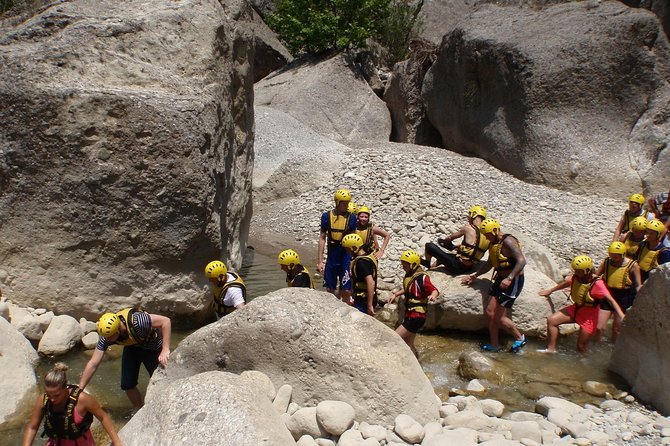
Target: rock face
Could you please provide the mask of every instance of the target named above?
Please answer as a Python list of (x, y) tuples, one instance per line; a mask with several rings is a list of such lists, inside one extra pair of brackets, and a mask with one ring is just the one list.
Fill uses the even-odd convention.
[(322, 60), (305, 60), (297, 61), (265, 78), (255, 85), (255, 105), (272, 107), (287, 113), (325, 137), (344, 143), (358, 143), (362, 140), (387, 141), (391, 132), (391, 123), (388, 110), (382, 100), (377, 97), (366, 82), (360, 69), (349, 56), (337, 54)]
[(211, 370), (223, 370), (235, 373), (253, 369), (263, 372), (278, 386), (289, 384), (293, 387), (292, 400), (302, 406), (316, 404), (324, 400), (336, 400), (348, 403), (356, 410), (356, 419), (376, 423), (390, 423), (398, 413), (404, 413), (423, 423), (437, 419), (439, 406), (431, 385), (410, 350), (392, 330), (374, 319), (336, 300), (328, 293), (305, 289), (286, 288), (255, 299), (245, 308), (199, 330), (183, 340), (171, 356), (170, 366), (154, 375), (154, 380), (180, 378)]
[(670, 153), (666, 147), (670, 137), (670, 47), (654, 15), (642, 9), (632, 9), (615, 2), (571, 2), (539, 10), (484, 5), (458, 23), (457, 28), (443, 39), (438, 57), (426, 75), (422, 91), (430, 121), (441, 132), (443, 147), (480, 157), (522, 179), (569, 190), (623, 196), (633, 190), (667, 188), (667, 173), (670, 169)]
[(248, 230), (253, 152), (252, 68), (253, 37), (235, 20), (247, 6), (243, 1), (188, 0), (176, 2), (133, 0), (124, 3), (62, 2), (52, 4), (21, 24), (4, 23), (0, 35), (0, 78), (12, 81), (0, 83), (0, 121), (0, 210), (3, 236), (0, 241), (4, 284), (11, 289), (16, 303), (58, 309), (71, 315), (96, 317), (104, 310), (139, 303), (150, 309), (170, 314), (199, 312), (204, 306), (204, 278), (196, 275), (211, 258), (220, 256), (238, 266)]
[(670, 3), (665, 0), (620, 0), (625, 4), (632, 7), (643, 7), (655, 13), (661, 22), (667, 36), (670, 36)]
[(0, 392), (2, 396), (0, 400), (0, 428), (13, 421), (20, 404), (25, 404), (25, 399), (31, 396), (37, 381), (34, 368), (38, 360), (38, 355), (27, 339), (4, 318), (0, 318), (0, 368), (3, 372), (3, 377), (0, 386)]
[(216, 371), (212, 371), (180, 380), (172, 381), (161, 387), (159, 391), (147, 395), (147, 403), (124, 427), (119, 434), (125, 445), (150, 446), (173, 444), (187, 444), (233, 446), (283, 446), (296, 445), (278, 414), (273, 409), (269, 400), (259, 394), (245, 379), (233, 374)]
[(670, 265), (664, 264), (652, 273), (636, 298), (634, 307), (628, 311), (619, 337), (613, 351), (609, 368), (627, 381), (636, 395), (642, 400), (651, 403), (660, 411), (666, 414), (670, 413), (670, 377), (667, 372), (670, 365), (670, 346), (666, 340), (670, 334), (670, 327), (666, 323), (670, 306)]
[[(478, 279), (473, 286), (464, 286), (460, 284), (460, 277), (453, 277), (435, 270), (430, 272), (431, 280), (440, 291), (440, 304), (430, 305), (425, 326), (426, 329), (439, 328), (456, 329), (466, 331), (475, 331), (488, 329), (487, 319), (484, 312), (490, 287), (490, 280), (485, 280), (488, 275)], [(556, 283), (544, 275), (530, 268), (524, 268), (525, 280), (524, 288), (514, 304), (511, 314), (513, 320), (521, 332), (529, 336), (546, 336), (546, 317), (566, 305), (560, 293), (555, 293), (550, 299), (537, 295), (538, 291), (552, 286)]]
[(248, 13), (250, 26), (254, 36), (254, 66), (253, 68), (254, 74), (253, 78), (255, 83), (272, 72), (282, 67), (292, 60), (293, 58), (289, 51), (279, 40), (277, 36), (265, 23), (259, 14), (251, 7)]

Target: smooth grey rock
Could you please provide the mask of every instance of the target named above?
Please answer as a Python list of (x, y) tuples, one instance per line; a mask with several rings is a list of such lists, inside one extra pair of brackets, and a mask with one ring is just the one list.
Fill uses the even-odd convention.
[(459, 355), (459, 361), (457, 371), (462, 378), (469, 380), (478, 378), (497, 381), (499, 377), (495, 370), (493, 361), (478, 351), (470, 351), (468, 352), (464, 352)]
[(16, 326), (17, 330), (22, 334), (29, 340), (34, 341), (39, 341), (43, 337), (43, 333), (41, 325), (37, 317), (33, 317), (29, 318), (23, 318)]
[(498, 417), (502, 416), (505, 407), (504, 404), (499, 401), (491, 399), (486, 399), (479, 401), (482, 408), (482, 412), (486, 415), (490, 417)]
[(519, 421), (512, 424), (511, 429), (512, 439), (516, 440), (520, 440), (524, 438), (527, 438), (539, 443), (542, 441), (542, 437), (541, 430), (537, 422), (533, 421)]
[(261, 372), (254, 370), (247, 370), (240, 374), (241, 377), (248, 380), (253, 387), (257, 388), (260, 394), (267, 397), (269, 401), (274, 401), (277, 394), (274, 385), (268, 376)]
[[(43, 332), (47, 330), (53, 319), (55, 315), (53, 311), (49, 311), (45, 313), (40, 315), (36, 318), (40, 325), (41, 329)], [(97, 323), (95, 329), (93, 330), (97, 330)]]
[(154, 446), (170, 444), (191, 444), (228, 446), (295, 445), (295, 442), (268, 400), (258, 398), (258, 392), (252, 388), (247, 380), (231, 373), (216, 371), (210, 371), (183, 379), (164, 381), (159, 385), (149, 389), (145, 406), (132, 417), (119, 433), (122, 440), (126, 446)]
[(321, 401), (316, 408), (316, 417), (320, 425), (331, 435), (339, 436), (353, 426), (355, 415), (355, 410), (350, 404), (340, 401)]
[(350, 429), (343, 433), (340, 437), (338, 441), (338, 446), (360, 446), (360, 443), (364, 440), (361, 434), (361, 432), (355, 429)]
[(95, 322), (90, 321), (84, 318), (80, 318), (79, 322), (84, 336), (92, 332), (97, 331), (97, 323)]
[(400, 437), (407, 442), (412, 444), (421, 442), (425, 433), (423, 427), (411, 417), (404, 414), (400, 414), (395, 418), (394, 431)]
[(288, 384), (284, 384), (279, 388), (273, 401), (273, 407), (280, 413), (286, 413), (291, 402), (293, 390), (292, 386)]
[(309, 435), (303, 435), (296, 443), (297, 446), (319, 446), (315, 439)]
[(549, 409), (560, 409), (566, 412), (571, 415), (579, 414), (583, 409), (578, 405), (567, 400), (561, 398), (553, 397), (543, 397), (536, 402), (535, 411), (545, 416), (547, 416)]
[(374, 438), (379, 441), (385, 441), (387, 437), (387, 432), (385, 427), (378, 425), (372, 425), (365, 422), (361, 422), (358, 429), (361, 433), (364, 439), (370, 438)]
[(288, 420), (286, 426), (292, 435), (294, 439), (298, 439), (304, 435), (309, 435), (315, 438), (328, 436), (328, 432), (318, 423), (317, 416), (317, 409), (314, 407), (307, 407), (297, 410)]
[(51, 323), (39, 342), (38, 351), (40, 354), (58, 356), (63, 355), (71, 350), (81, 342), (82, 336), (81, 329), (78, 321), (69, 315), (60, 315), (54, 317)]
[(81, 341), (85, 349), (86, 349), (90, 350), (95, 348), (99, 340), (99, 336), (97, 332), (91, 332), (83, 336), (83, 337)]
[(3, 301), (4, 302), (0, 302), (0, 317), (1, 317), (8, 321), (10, 320), (10, 312), (9, 305), (8, 303)]

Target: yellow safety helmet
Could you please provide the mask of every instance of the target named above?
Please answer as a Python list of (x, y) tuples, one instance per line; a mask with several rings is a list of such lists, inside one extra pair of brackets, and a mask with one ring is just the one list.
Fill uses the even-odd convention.
[(473, 219), (477, 217), (478, 216), (480, 216), (485, 219), (487, 214), (486, 211), (483, 207), (478, 205), (475, 205), (470, 208), (468, 213), (469, 217)]
[(348, 212), (352, 214), (356, 214), (357, 212), (358, 207), (356, 203), (352, 201), (349, 201), (347, 212)]
[(300, 259), (298, 253), (292, 249), (288, 249), (281, 252), (278, 256), (278, 264), (292, 267), (300, 263)]
[(627, 251), (626, 247), (623, 242), (615, 241), (610, 244), (608, 248), (608, 253), (611, 254), (616, 254), (625, 255)]
[(351, 194), (348, 190), (344, 189), (338, 189), (334, 194), (334, 199), (336, 203), (337, 204), (342, 201), (351, 201)]
[(357, 234), (347, 234), (342, 239), (341, 244), (344, 248), (348, 248), (354, 251), (358, 251), (364, 243), (361, 237)]
[(358, 207), (357, 211), (357, 215), (363, 213), (367, 213), (370, 218), (371, 216), (371, 211), (367, 206), (361, 205), (363, 206)]
[(577, 256), (572, 260), (571, 264), (571, 268), (576, 271), (581, 270), (585, 272), (591, 271), (593, 268), (593, 263), (592, 259), (588, 256), (583, 254)]
[(207, 278), (213, 279), (217, 279), (227, 274), (227, 269), (224, 263), (220, 260), (216, 260), (210, 262), (205, 268), (205, 274)]
[(658, 233), (658, 237), (660, 237), (665, 229), (665, 227), (661, 221), (657, 219), (655, 219), (648, 222), (647, 225), (646, 229), (654, 231)]
[(484, 234), (492, 233), (493, 235), (497, 235), (500, 230), (500, 225), (498, 221), (494, 219), (490, 218), (485, 218), (481, 223), (479, 228), (481, 233)]
[(421, 259), (419, 255), (416, 251), (412, 250), (406, 250), (400, 255), (400, 260), (408, 263), (411, 269), (416, 269), (420, 264)]
[(633, 231), (643, 231), (647, 229), (647, 220), (644, 216), (640, 216), (635, 218), (630, 222), (630, 229)]
[(120, 319), (118, 315), (114, 313), (104, 313), (100, 318), (97, 323), (97, 331), (100, 336), (107, 338), (112, 336), (118, 333), (120, 329)]
[(629, 202), (633, 202), (639, 204), (639, 205), (643, 205), (645, 201), (644, 196), (636, 193), (637, 194), (632, 194), (629, 198)]

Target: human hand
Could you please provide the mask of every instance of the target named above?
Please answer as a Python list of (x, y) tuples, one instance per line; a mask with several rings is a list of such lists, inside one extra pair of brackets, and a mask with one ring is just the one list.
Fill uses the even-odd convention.
[(469, 285), (473, 283), (476, 279), (477, 278), (473, 275), (467, 275), (461, 279), (461, 284), (464, 285)]
[(169, 349), (167, 349), (162, 351), (161, 352), (158, 359), (158, 360), (160, 364), (163, 368), (165, 367), (169, 359), (170, 353)]
[(548, 297), (552, 294), (552, 291), (549, 289), (545, 289), (547, 290), (542, 290), (538, 292), (538, 294), (539, 296)]
[(322, 274), (324, 271), (324, 263), (322, 262), (318, 262), (317, 265), (317, 271)]
[(501, 289), (508, 289), (511, 285), (514, 279), (506, 278), (502, 280), (500, 284)]

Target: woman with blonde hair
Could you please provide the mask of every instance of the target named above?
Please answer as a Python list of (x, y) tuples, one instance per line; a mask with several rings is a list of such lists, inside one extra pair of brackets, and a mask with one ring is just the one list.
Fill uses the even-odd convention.
[(95, 398), (84, 392), (77, 386), (67, 384), (66, 372), (69, 368), (63, 363), (56, 363), (52, 369), (44, 377), (45, 393), (39, 396), (34, 407), (23, 437), (22, 446), (28, 446), (32, 445), (42, 420), (44, 419), (44, 430), (42, 436), (48, 436), (47, 446), (87, 446), (96, 445), (89, 428), (94, 416), (99, 420), (112, 441), (112, 446), (118, 446), (122, 445), (109, 416), (102, 408)]

